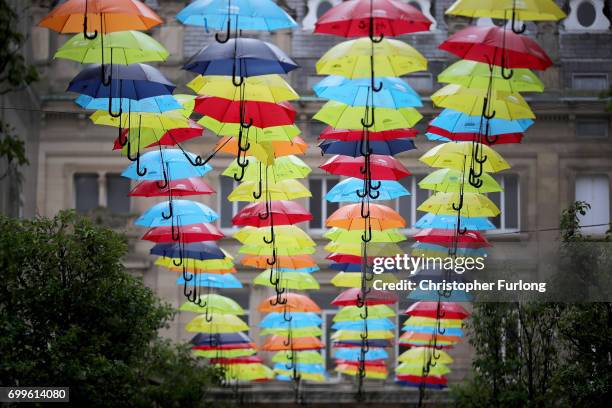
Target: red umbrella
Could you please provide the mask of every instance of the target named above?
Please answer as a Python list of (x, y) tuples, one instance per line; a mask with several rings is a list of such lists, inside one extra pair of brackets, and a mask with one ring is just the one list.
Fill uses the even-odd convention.
[(447, 246), (451, 246), (456, 238), (457, 240), (457, 246), (463, 248), (476, 248), (489, 247), (491, 246), (488, 240), (478, 231), (468, 231), (464, 234), (459, 234), (455, 237), (456, 231), (453, 229), (441, 229), (427, 228), (419, 231), (414, 237), (417, 241), (425, 243)]
[[(338, 129), (328, 126), (323, 130), (318, 139), (330, 139), (346, 141), (360, 141), (363, 135), (363, 130), (356, 130)], [(416, 137), (418, 133), (418, 130), (410, 128), (400, 128), (391, 130), (375, 132), (368, 132), (368, 138), (372, 141), (384, 141), (401, 138), (410, 137)]]
[[(177, 144), (202, 135), (205, 129), (194, 121), (190, 119), (189, 122), (189, 127), (171, 129), (162, 135), (158, 142), (145, 146), (147, 148), (160, 145), (167, 146), (173, 146)], [(113, 150), (120, 150), (124, 147), (120, 145), (119, 138), (116, 138), (114, 142)], [(125, 140), (130, 129), (126, 128), (121, 132), (121, 139)]]
[(247, 226), (262, 227), (269, 226), (273, 217), (274, 225), (289, 225), (312, 220), (312, 215), (303, 206), (295, 202), (283, 200), (273, 201), (268, 203), (271, 216), (263, 219), (259, 216), (264, 216), (267, 214), (266, 203), (264, 202), (253, 203), (246, 206), (235, 215), (232, 220), (233, 225), (240, 226)]
[[(387, 305), (397, 303), (398, 297), (393, 292), (373, 290), (366, 294), (366, 305)], [(331, 304), (339, 306), (352, 306), (357, 305), (357, 297), (362, 297), (362, 292), (360, 288), (351, 288), (340, 293), (331, 303)]]
[(131, 196), (141, 196), (146, 197), (161, 196), (165, 196), (169, 194), (169, 189), (171, 189), (174, 196), (182, 196), (203, 195), (214, 194), (215, 192), (202, 178), (196, 177), (181, 179), (171, 180), (165, 188), (160, 189), (158, 185), (158, 181), (152, 180), (142, 181), (133, 188), (129, 194)]
[(415, 383), (421, 383), (441, 385), (447, 385), (448, 381), (446, 377), (442, 376), (425, 376), (405, 375), (399, 374), (396, 376), (398, 381), (405, 381)]
[[(252, 120), (254, 126), (261, 128), (294, 124), (296, 112), (289, 102), (276, 103), (253, 101), (243, 101), (244, 109), (244, 120), (248, 122)], [(204, 96), (196, 98), (194, 110), (202, 115), (209, 116), (220, 122), (227, 123), (239, 123), (241, 102), (217, 97)]]
[(544, 50), (533, 40), (526, 36), (516, 34), (509, 30), (495, 26), (471, 26), (454, 34), (441, 44), (439, 48), (454, 54), (463, 59), (487, 63), (491, 63), (508, 68), (527, 68), (539, 70), (544, 70), (551, 66), (552, 62)]
[(264, 362), (260, 357), (256, 356), (244, 356), (246, 357), (224, 358), (216, 358), (210, 359), (210, 364), (220, 364), (224, 365), (229, 364), (255, 364)]
[(455, 319), (464, 319), (470, 315), (460, 304), (452, 302), (440, 302), (440, 308), (438, 311), (438, 302), (428, 301), (419, 301), (410, 306), (404, 313), (411, 316), (419, 316), (432, 318)]
[[(193, 224), (181, 226), (178, 232), (179, 232), (181, 241), (186, 243), (206, 241), (218, 240), (226, 236), (215, 225), (208, 223), (203, 223), (199, 224)], [(168, 226), (159, 226), (161, 227), (150, 228), (141, 239), (158, 243), (163, 242), (174, 242), (172, 231), (172, 227)]]
[[(372, 180), (399, 180), (411, 174), (398, 160), (389, 156), (371, 154), (370, 159), (370, 168)], [(365, 161), (364, 156), (354, 157), (335, 155), (319, 167), (330, 174), (359, 178), (363, 180), (365, 175), (359, 170), (364, 167)]]
[[(377, 360), (369, 360), (365, 361), (365, 365), (367, 366), (371, 366), (386, 367), (386, 363), (384, 359), (379, 359)], [(336, 359), (334, 364), (343, 364), (351, 366), (359, 366), (360, 362), (358, 361), (340, 359)]]
[[(334, 262), (343, 263), (361, 263), (363, 258), (357, 255), (356, 255), (337, 253), (332, 253), (325, 258)], [(369, 260), (371, 260), (375, 257), (368, 257)]]
[[(484, 144), (491, 145), (486, 137), (481, 137), (480, 133), (456, 133), (450, 132), (445, 129), (433, 126), (428, 126), (427, 132), (435, 135), (447, 138), (454, 141), (479, 141)], [(509, 133), (507, 134), (501, 134), (488, 137), (496, 144), (506, 144), (521, 143), (524, 133)]]
[(370, 20), (373, 20), (374, 36), (398, 36), (404, 34), (424, 31), (428, 31), (432, 22), (413, 6), (394, 0), (352, 0), (341, 3), (332, 8), (322, 15), (315, 24), (315, 32), (345, 37), (362, 37), (369, 36)]

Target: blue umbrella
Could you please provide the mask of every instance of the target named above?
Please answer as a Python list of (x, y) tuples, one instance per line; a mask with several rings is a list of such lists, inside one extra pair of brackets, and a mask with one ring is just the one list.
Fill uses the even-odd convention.
[(271, 31), (296, 27), (297, 23), (285, 11), (270, 0), (198, 0), (193, 2), (180, 11), (176, 17), (181, 23), (188, 25), (204, 26), (206, 30), (210, 29), (219, 31), (229, 29)]
[[(183, 109), (183, 106), (171, 95), (161, 95), (139, 100), (135, 100), (124, 98), (112, 98), (112, 111), (119, 111), (120, 107), (123, 112), (140, 112), (161, 113), (172, 110)], [(108, 98), (93, 98), (87, 95), (81, 95), (75, 99), (75, 103), (85, 109), (94, 110), (103, 110), (108, 108)]]
[(153, 246), (150, 251), (150, 254), (164, 257), (175, 258), (186, 258), (199, 260), (224, 259), (226, 256), (216, 243), (212, 242), (196, 242), (187, 244), (177, 243), (159, 243)]
[[(349, 178), (338, 183), (326, 194), (325, 199), (330, 202), (361, 202), (362, 199), (356, 193), (357, 190), (363, 190), (363, 180), (355, 178)], [(400, 183), (393, 180), (381, 180), (381, 187), (376, 191), (381, 194), (375, 200), (382, 201), (392, 200), (402, 196), (407, 196), (411, 193)]]
[(242, 332), (237, 332), (235, 333), (199, 333), (194, 336), (190, 341), (190, 343), (197, 346), (201, 345), (205, 346), (210, 345), (237, 344), (242, 343), (249, 343), (252, 341), (249, 336)]
[(153, 67), (146, 64), (138, 63), (127, 65), (113, 65), (112, 68), (106, 68), (112, 70), (112, 79), (109, 85), (105, 85), (102, 81), (99, 64), (89, 66), (80, 72), (69, 84), (67, 91), (87, 95), (94, 98), (124, 98), (138, 100), (163, 95), (171, 95), (175, 89), (175, 85), (166, 78), (160, 71)]
[[(403, 138), (399, 138), (386, 141), (369, 141), (370, 150), (372, 154), (387, 155), (393, 156), (400, 153), (416, 149), (413, 139)], [(363, 156), (362, 151), (362, 143), (359, 141), (345, 141), (325, 140), (320, 143), (319, 146), (323, 154), (336, 154), (354, 157)]]
[(299, 66), (277, 46), (257, 39), (249, 38), (232, 39), (225, 43), (210, 43), (203, 48), (184, 65), (183, 69), (203, 75), (217, 75), (232, 76), (236, 83), (236, 77), (241, 77), (240, 82), (245, 77), (272, 74), (285, 74), (295, 69)]
[(429, 132), (425, 133), (426, 138), (427, 136), (428, 141), (443, 142), (449, 142), (452, 140), (451, 139)]
[[(218, 219), (217, 213), (204, 204), (189, 200), (172, 200), (172, 208), (170, 210), (169, 201), (165, 201), (157, 204), (146, 210), (139, 218), (134, 221), (135, 225), (146, 227), (156, 227), (160, 226), (185, 225), (207, 222), (212, 222)], [(172, 210), (172, 216), (168, 216)]]
[[(342, 348), (343, 347), (335, 349), (334, 358), (352, 361), (358, 360), (360, 356), (361, 351), (359, 347), (350, 347)], [(388, 358), (388, 353), (384, 349), (378, 348), (370, 348), (365, 354), (365, 360), (375, 360), (384, 359)]]
[(419, 388), (421, 387), (425, 389), (436, 389), (438, 390), (442, 389), (447, 388), (447, 386), (443, 384), (433, 384), (417, 382), (401, 381), (396, 380), (395, 383), (401, 386), (407, 386)]
[[(295, 367), (296, 371), (304, 373), (313, 374), (322, 374), (325, 372), (325, 368), (321, 364), (309, 363), (300, 363), (298, 359), (298, 362)], [(273, 367), (275, 369), (282, 370), (286, 371), (289, 364), (283, 363), (275, 363)], [(291, 365), (291, 366), (293, 370), (293, 366)]]
[[(356, 347), (359, 351), (359, 347), (363, 344), (361, 340), (344, 340), (340, 341), (334, 341), (333, 346), (337, 348), (346, 347)], [(391, 340), (379, 339), (368, 339), (368, 343), (371, 348), (383, 348), (392, 346)]]
[[(445, 108), (439, 115), (430, 122), (430, 125), (444, 129), (452, 133), (476, 133), (480, 132), (481, 116), (469, 116), (464, 113)], [(530, 119), (508, 120), (494, 118), (489, 121), (489, 134), (493, 135), (515, 133), (522, 133), (528, 129), (534, 122)]]
[[(195, 166), (190, 162), (197, 162), (197, 157), (195, 154), (178, 149), (158, 149), (145, 153), (140, 156), (138, 161), (132, 163), (122, 172), (122, 176), (135, 180), (175, 180), (193, 177), (199, 177), (203, 176), (213, 168), (207, 164), (200, 166)], [(139, 168), (142, 174), (143, 169), (147, 169), (143, 176), (138, 174)], [(185, 155), (189, 156), (189, 160)]]
[[(370, 77), (364, 78), (349, 79), (341, 76), (328, 76), (313, 87), (316, 94), (321, 98), (334, 100), (352, 106), (371, 106), (371, 94), (370, 90), (372, 81)], [(392, 109), (396, 109), (408, 107), (422, 107), (421, 98), (406, 82), (399, 78), (391, 77), (383, 77), (374, 79), (378, 82), (382, 82), (383, 86), (381, 91), (374, 94), (374, 102), (372, 106)]]
[(463, 337), (463, 330), (459, 328), (439, 328), (436, 326), (404, 326), (401, 331), (407, 332), (411, 332), (409, 331), (421, 333), (432, 334), (438, 332), (442, 330), (444, 335), (452, 336), (456, 336)]
[(447, 293), (430, 290), (424, 290), (417, 288), (410, 293), (407, 298), (412, 300), (437, 301), (439, 300), (445, 302), (473, 302), (473, 297), (469, 294), (464, 291), (456, 290), (450, 291), (449, 296), (441, 296), (447, 294)]
[[(259, 323), (259, 327), (264, 328), (276, 328), (288, 326), (290, 323), (292, 328), (308, 327), (321, 325), (322, 321), (321, 318), (316, 313), (310, 312), (288, 312), (285, 314), (277, 312), (272, 312), (265, 316)], [(291, 319), (289, 323), (286, 319)]]
[(186, 273), (188, 280), (186, 282), (183, 276), (179, 276), (175, 282), (179, 285), (183, 285), (188, 284), (192, 286), (219, 288), (242, 288), (242, 285), (233, 274), (208, 274), (206, 273), (194, 274)]
[[(424, 229), (428, 228), (447, 229), (456, 229), (457, 217), (453, 215), (438, 215), (431, 213), (427, 213), (416, 222), (414, 226), (415, 228)], [(473, 217), (460, 217), (460, 226), (465, 227), (469, 230), (488, 230), (497, 228), (487, 218)]]
[(362, 264), (352, 263), (333, 263), (329, 265), (331, 269), (338, 270), (336, 271), (353, 272), (361, 272), (362, 268)]
[(285, 268), (278, 268), (276, 269), (280, 272), (295, 273), (313, 273), (321, 269), (318, 267), (308, 267), (306, 268), (295, 269)]
[[(368, 330), (391, 330), (395, 328), (395, 324), (386, 318), (378, 318), (374, 319), (367, 319), (367, 326)], [(332, 325), (332, 329), (337, 330), (364, 330), (364, 322), (362, 319), (357, 321), (350, 321), (336, 322)]]

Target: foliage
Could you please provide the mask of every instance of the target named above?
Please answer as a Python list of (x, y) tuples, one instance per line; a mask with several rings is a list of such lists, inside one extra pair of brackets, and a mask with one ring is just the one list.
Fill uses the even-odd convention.
[(136, 406), (191, 407), (202, 406), (206, 388), (217, 382), (217, 373), (199, 366), (184, 347), (175, 347), (159, 338), (158, 329), (166, 327), (173, 314), (172, 308), (162, 302), (138, 279), (127, 273), (120, 260), (127, 248), (125, 238), (109, 229), (93, 225), (89, 220), (77, 216), (72, 212), (63, 212), (53, 219), (19, 220), (0, 217), (0, 307), (0, 385), (41, 386), (70, 386), (70, 400), (74, 406), (103, 407)]

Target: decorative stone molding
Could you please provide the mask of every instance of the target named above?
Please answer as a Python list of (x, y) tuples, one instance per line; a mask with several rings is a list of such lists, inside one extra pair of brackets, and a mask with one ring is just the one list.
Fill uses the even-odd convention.
[(610, 27), (610, 22), (604, 13), (604, 0), (570, 0), (569, 4), (570, 10), (568, 17), (562, 22), (566, 31), (582, 32), (607, 31)]
[(415, 7), (421, 11), (432, 23), (430, 27), (430, 31), (437, 29), (437, 24), (436, 20), (431, 13), (431, 6), (432, 0), (412, 0), (408, 1), (404, 0), (400, 0), (403, 2), (411, 5)]
[(307, 0), (307, 12), (302, 21), (302, 29), (306, 31), (313, 31), (317, 19), (321, 16), (317, 14), (325, 7), (330, 8), (339, 4), (343, 1), (341, 0)]

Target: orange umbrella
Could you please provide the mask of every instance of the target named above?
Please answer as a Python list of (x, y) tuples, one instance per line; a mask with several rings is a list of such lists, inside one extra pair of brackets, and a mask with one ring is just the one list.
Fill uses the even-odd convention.
[[(273, 141), (267, 143), (271, 143), (275, 157), (280, 157), (290, 155), (304, 155), (309, 145), (300, 137), (296, 136), (290, 141)], [(237, 139), (233, 137), (223, 136), (217, 143), (216, 148), (221, 152), (236, 156), (238, 148)], [(246, 155), (249, 155), (249, 151), (247, 151)]]
[(261, 312), (284, 312), (285, 310), (292, 312), (311, 312), (320, 313), (321, 311), (318, 305), (307, 296), (299, 294), (290, 293), (285, 296), (287, 303), (285, 304), (276, 303), (277, 296), (275, 295), (268, 298), (259, 304), (258, 309)]
[(312, 350), (323, 349), (324, 347), (323, 343), (316, 337), (305, 337), (293, 338), (290, 345), (285, 345), (289, 343), (287, 337), (279, 335), (274, 335), (267, 338), (266, 341), (261, 350), (269, 351), (296, 350)]
[[(295, 255), (293, 256), (277, 256), (277, 261), (276, 266), (280, 268), (295, 269), (301, 269), (305, 268), (316, 267), (316, 263), (310, 255)], [(247, 255), (242, 258), (241, 265), (254, 267), (260, 269), (267, 269), (271, 266), (266, 262), (270, 259), (269, 256), (263, 256)]]
[[(357, 374), (358, 366), (353, 364), (345, 363), (341, 363), (336, 366), (336, 370), (343, 373), (353, 375)], [(389, 370), (384, 366), (368, 365), (366, 364), (365, 368), (367, 372), (384, 374), (387, 375)]]
[(77, 33), (85, 31), (89, 33), (97, 32), (102, 33), (131, 30), (145, 31), (163, 23), (162, 19), (150, 8), (139, 0), (69, 0), (54, 8), (49, 14), (42, 19), (39, 25), (61, 33)]
[[(366, 221), (362, 216), (362, 209), (361, 204), (351, 204), (339, 208), (327, 219), (326, 224), (329, 227), (337, 227), (349, 230), (363, 230), (367, 228)], [(377, 204), (369, 204), (369, 223), (373, 230), (382, 230), (394, 228), (406, 228), (406, 222), (399, 213), (386, 206)], [(368, 211), (366, 206), (363, 211)]]

